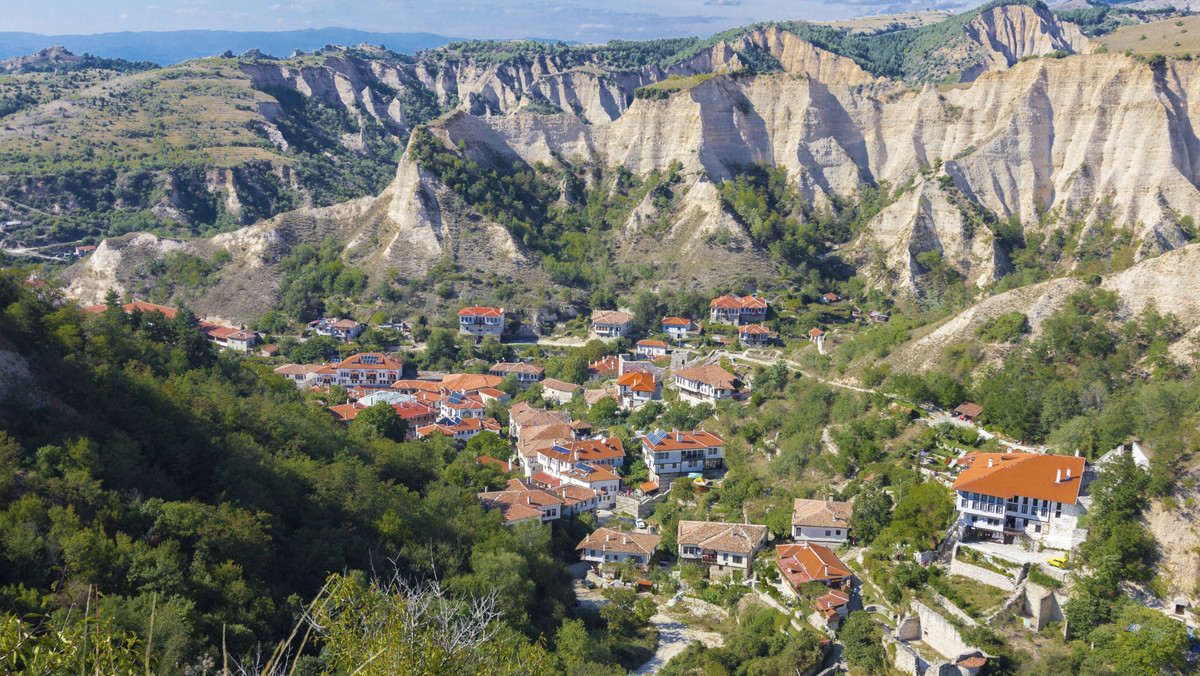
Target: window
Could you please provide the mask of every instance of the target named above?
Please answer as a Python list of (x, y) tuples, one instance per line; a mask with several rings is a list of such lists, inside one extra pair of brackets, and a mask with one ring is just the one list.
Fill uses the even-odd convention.
[(1055, 503), (1055, 518), (1061, 517), (1062, 509), (1062, 503)]
[(835, 531), (835, 535), (840, 536), (842, 535), (842, 531), (840, 529), (836, 529)]
[(1037, 523), (1034, 527), (1034, 532), (1037, 533), (1041, 533), (1041, 525)]
[(739, 555), (734, 555), (730, 557), (731, 562), (735, 564), (742, 564), (744, 557)]
[(825, 536), (829, 536), (831, 535), (831, 531), (829, 530), (825, 530)]

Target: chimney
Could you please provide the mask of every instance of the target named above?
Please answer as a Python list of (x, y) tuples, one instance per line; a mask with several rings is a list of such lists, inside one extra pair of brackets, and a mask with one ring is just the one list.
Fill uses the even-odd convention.
[(629, 544), (629, 540), (627, 536), (623, 536), (622, 540), (622, 544), (626, 544), (625, 545)]
[(1061, 483), (1062, 477), (1062, 470), (1060, 469), (1056, 471), (1056, 478), (1055, 483)]
[(1080, 457), (1080, 450), (1077, 448), (1074, 455), (1076, 457)]
[(988, 468), (992, 468), (993, 466), (994, 459), (993, 458), (989, 458), (988, 461)]
[(1066, 479), (1069, 480), (1071, 479), (1071, 469), (1067, 467), (1066, 472)]

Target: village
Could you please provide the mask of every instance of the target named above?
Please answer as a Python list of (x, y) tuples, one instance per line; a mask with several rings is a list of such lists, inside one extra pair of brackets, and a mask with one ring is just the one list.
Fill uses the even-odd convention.
[[(1089, 533), (1081, 526), (1090, 505), (1089, 486), (1106, 465), (1123, 462), (1148, 470), (1149, 456), (1136, 444), (1115, 449), (1090, 465), (1080, 454), (1058, 455), (1005, 438), (976, 424), (983, 407), (967, 401), (949, 412), (892, 398), (887, 411), (895, 420), (945, 431), (930, 452), (921, 450), (923, 485), (940, 487), (952, 509), (943, 521), (916, 520), (915, 526), (932, 530), (882, 551), (863, 541), (862, 524), (880, 520), (878, 499), (867, 505), (867, 493), (885, 494), (886, 522), (899, 517), (903, 488), (863, 478), (861, 490), (830, 486), (827, 499), (795, 498), (785, 530), (700, 508), (725, 489), (727, 441), (703, 423), (724, 406), (755, 407), (755, 376), (765, 363), (800, 370), (765, 351), (780, 337), (764, 326), (770, 301), (754, 294), (713, 298), (708, 319), (662, 316), (653, 335), (635, 336), (632, 312), (600, 309), (590, 316), (588, 336), (611, 349), (572, 381), (547, 377), (546, 358), (466, 359), (458, 372), (417, 369), (404, 350), (358, 351), (353, 346), (370, 326), (350, 319), (321, 319), (307, 324), (301, 338), (323, 336), (339, 346), (337, 361), (280, 363), (280, 352), (257, 332), (200, 321), (197, 329), (218, 346), (263, 360), (275, 374), (323, 400), (334, 421), (349, 426), (365, 411), (382, 408), (403, 422), (405, 440), (445, 436), (460, 448), (486, 449), (475, 461), (498, 469), (504, 481), (477, 494), (480, 505), (497, 513), (506, 528), (539, 528), (579, 519), (593, 528), (575, 547), (578, 603), (605, 604), (605, 589), (630, 588), (660, 604), (657, 622), (694, 622), (725, 615), (745, 596), (789, 614), (788, 632), (816, 632), (825, 638), (827, 671), (845, 667), (835, 642), (851, 611), (864, 611), (879, 628), (890, 666), (903, 673), (978, 673), (994, 658), (972, 632), (1006, 612), (1020, 623), (1010, 630), (1036, 636), (1048, 627), (1068, 635), (1064, 611), (1075, 552)], [(505, 308), (472, 306), (457, 311), (458, 339), (475, 348), (508, 338)], [(684, 429), (659, 424), (664, 408), (677, 402), (704, 408), (697, 427)], [(1158, 611), (1194, 627), (1191, 600), (1179, 597)], [(618, 412), (645, 424), (622, 437), (604, 424)], [(662, 662), (690, 642), (707, 638), (698, 632), (660, 646)], [(174, 315), (175, 309), (134, 301), (124, 311)], [(994, 441), (993, 451), (977, 450), (953, 440), (963, 435)], [(849, 320), (884, 324), (888, 316), (851, 310)], [(815, 327), (804, 337), (821, 352), (828, 333)], [(700, 509), (704, 519), (663, 518), (683, 508)], [(408, 334), (410, 325), (388, 322), (385, 328)]]

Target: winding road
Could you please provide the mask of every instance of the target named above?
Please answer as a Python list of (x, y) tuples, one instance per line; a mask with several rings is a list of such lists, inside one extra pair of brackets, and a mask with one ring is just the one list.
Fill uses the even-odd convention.
[(689, 645), (698, 641), (710, 647), (717, 647), (723, 644), (723, 638), (719, 633), (701, 631), (690, 627), (684, 623), (657, 612), (650, 620), (651, 625), (658, 631), (658, 647), (651, 659), (631, 673), (637, 675), (655, 674), (675, 656), (682, 652)]

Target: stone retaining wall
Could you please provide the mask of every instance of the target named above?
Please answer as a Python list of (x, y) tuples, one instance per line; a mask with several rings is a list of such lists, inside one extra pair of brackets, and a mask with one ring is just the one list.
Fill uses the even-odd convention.
[(912, 605), (920, 620), (921, 640), (943, 656), (951, 659), (958, 655), (975, 649), (965, 642), (955, 625), (938, 613), (918, 601), (913, 600)]
[(1018, 581), (994, 571), (959, 560), (956, 556), (952, 556), (948, 572), (952, 575), (960, 575), (987, 585), (1001, 589), (1007, 592), (1012, 592), (1016, 590)]

